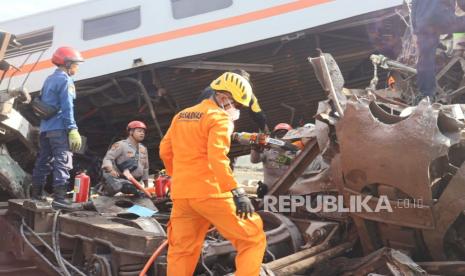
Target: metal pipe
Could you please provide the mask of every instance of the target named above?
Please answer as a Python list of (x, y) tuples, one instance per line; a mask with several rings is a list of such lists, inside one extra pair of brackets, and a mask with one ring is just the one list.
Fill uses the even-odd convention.
[(142, 83), (141, 81), (131, 77), (126, 77), (118, 80), (120, 81), (124, 81), (129, 82), (135, 84), (139, 88), (143, 95), (146, 103), (149, 108), (151, 116), (153, 120), (160, 137), (163, 138), (163, 133), (159, 124), (156, 116), (154, 107), (152, 102), (145, 87)]
[(31, 271), (35, 271), (39, 268), (36, 266), (25, 266), (21, 267), (17, 267), (5, 268), (0, 269), (0, 276), (1, 274), (6, 275), (15, 275), (14, 273), (26, 272)]
[(48, 265), (46, 268), (49, 270), (53, 269), (53, 271), (59, 275), (61, 274), (61, 271), (53, 264), (33, 245), (31, 241), (29, 241), (24, 232), (25, 225), (24, 221), (20, 226), (20, 234), (25, 243), (29, 246), (29, 247), (44, 263)]
[[(27, 225), (24, 218), (22, 218), (22, 221), (21, 228), (26, 228), (36, 239), (40, 241), (45, 248), (47, 248), (53, 255), (54, 250), (53, 249), (45, 240), (40, 237), (41, 234), (47, 234), (45, 233), (37, 233), (31, 228)], [(74, 270), (74, 271), (83, 276), (85, 276), (86, 275), (79, 270), (79, 269), (74, 266), (68, 261), (65, 259), (63, 259), (64, 263)], [(39, 256), (41, 256), (42, 255), (29, 240), (28, 241), (24, 234), (23, 238), (28, 244), (36, 253), (39, 252)], [(50, 266), (56, 270), (58, 269), (53, 265)], [(23, 234), (23, 230), (21, 230), (21, 234)], [(49, 260), (46, 257), (47, 261)]]
[(392, 60), (387, 60), (386, 63), (392, 70), (396, 70), (412, 74), (417, 74), (417, 70), (414, 68), (408, 66), (399, 62)]
[(274, 72), (273, 65), (265, 64), (260, 64), (238, 63), (223, 62), (205, 61), (195, 61), (191, 62), (187, 62), (182, 64), (177, 64), (169, 67), (176, 68), (198, 69), (211, 70), (228, 71), (242, 69), (251, 72), (261, 72), (270, 73)]
[(339, 228), (339, 226), (335, 226), (329, 234), (321, 244), (312, 247), (295, 253), (279, 259), (266, 264), (266, 267), (271, 270), (277, 270), (292, 264), (319, 253), (330, 248), (330, 242), (332, 238), (336, 232)]
[(338, 255), (344, 252), (349, 249), (353, 246), (353, 242), (346, 242), (333, 248), (318, 254), (318, 255), (310, 257), (285, 267), (276, 271), (273, 271), (276, 276), (290, 276), (295, 274), (299, 272), (310, 268), (322, 262), (323, 261)]
[(278, 270), (290, 265), (298, 262), (302, 260), (303, 259), (307, 258), (324, 251), (330, 248), (330, 244), (328, 243), (322, 243), (322, 244), (315, 246), (312, 247), (287, 256), (276, 260), (266, 264), (266, 268), (273, 270)]
[(76, 93), (77, 98), (78, 97), (82, 97), (87, 96), (101, 92), (115, 85), (114, 84), (112, 81), (110, 81), (98, 87), (81, 91)]
[(374, 64), (376, 64), (385, 69), (387, 69), (399, 71), (411, 74), (417, 74), (417, 70), (402, 63), (388, 58), (383, 55), (376, 55), (374, 54), (370, 56), (370, 58)]
[(392, 99), (386, 98), (382, 96), (378, 93), (375, 91), (371, 91), (376, 97), (378, 99), (387, 103), (388, 103), (400, 106), (406, 108), (411, 106), (406, 104), (405, 104)]

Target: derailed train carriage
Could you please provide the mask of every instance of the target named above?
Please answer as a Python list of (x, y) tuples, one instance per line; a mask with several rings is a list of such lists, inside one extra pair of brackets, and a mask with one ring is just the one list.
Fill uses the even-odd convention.
[[(263, 273), (281, 275), (300, 273), (364, 274), (374, 271), (393, 274), (397, 271), (420, 273), (459, 274), (464, 272), (461, 230), (463, 226), (461, 188), (463, 181), (461, 143), (463, 112), (460, 105), (441, 105), (423, 102), (407, 115), (401, 103), (381, 97), (378, 90), (346, 90), (339, 70), (330, 56), (312, 60), (321, 89), (306, 60), (309, 55), (309, 46), (334, 53), (347, 79), (356, 81), (345, 85), (363, 87), (372, 77), (372, 64), (367, 58), (369, 54), (378, 52), (376, 36), (381, 32), (394, 41), (399, 34), (394, 26), (400, 22), (396, 8), (363, 15), (376, 9), (393, 7), (401, 3), (366, 1), (342, 12), (329, 13), (346, 1), (277, 1), (245, 6), (243, 1), (229, 1), (210, 13), (185, 14), (188, 1), (173, 1), (155, 8), (171, 10), (176, 29), (152, 30), (147, 24), (147, 11), (156, 6), (141, 0), (136, 8), (123, 6), (122, 0), (112, 6), (113, 12), (98, 17), (98, 10), (107, 1), (99, 0), (55, 11), (58, 19), (72, 11), (93, 6), (92, 14), (69, 25), (70, 30), (57, 26), (36, 36), (21, 29), (26, 21), (45, 22), (53, 17), (48, 13), (21, 19), (4, 26), (18, 34), (18, 41), (23, 43), (23, 50), (10, 50), (6, 60), (13, 65), (24, 62), (21, 72), (10, 71), (3, 82), (6, 107), (10, 107), (3, 121), (4, 166), (2, 187), (7, 187), (8, 197), (24, 198), (27, 194), (27, 174), (34, 156), (34, 126), (37, 122), (28, 111), (29, 94), (11, 87), (27, 84), (33, 94), (40, 89), (40, 81), (51, 69), (46, 59), (54, 46), (66, 41), (77, 41), (69, 37), (81, 33), (78, 49), (83, 49), (90, 70), (78, 79), (77, 120), (88, 140), (88, 150), (78, 155), (76, 167), (96, 170), (93, 178), (98, 180), (98, 157), (119, 133), (128, 119), (136, 117), (151, 122), (149, 146), (154, 151), (174, 112), (194, 102), (197, 95), (220, 70), (243, 69), (251, 72), (256, 93), (272, 123), (290, 117), (289, 122), (308, 121), (316, 114), (316, 136), (299, 155), (271, 193), (275, 195), (303, 195), (342, 194), (346, 200), (350, 195), (369, 196), (374, 200), (386, 195), (395, 207), (400, 202), (411, 202), (415, 208), (394, 208), (393, 213), (309, 213), (304, 210), (290, 214), (278, 214), (260, 211), (266, 227), (268, 245)], [(165, 239), (164, 225), (169, 217), (169, 202), (165, 199), (152, 201), (121, 197), (111, 198), (94, 198), (95, 210), (57, 215), (48, 206), (19, 198), (3, 204), (1, 220), (6, 233), (3, 254), (4, 272), (62, 274), (107, 275), (138, 275), (147, 260)], [(208, 234), (197, 272), (206, 275), (223, 275), (234, 271), (234, 249), (216, 233)], [(164, 275), (165, 260), (163, 252), (150, 268), (149, 275)], [(159, 211), (151, 217), (138, 216), (128, 211), (133, 205)], [(321, 171), (305, 172), (306, 168), (318, 154), (326, 165)], [(329, 14), (323, 22), (297, 20), (297, 15), (306, 19), (317, 12)], [(127, 18), (133, 29), (115, 24), (114, 29), (100, 28), (118, 19)], [(262, 37), (247, 31), (252, 25), (267, 29)], [(250, 130), (252, 125), (240, 121), (237, 129)], [(238, 155), (247, 150), (236, 145), (231, 153)], [(192, 47), (179, 47), (179, 39), (191, 43)], [(222, 37), (221, 46), (211, 43), (216, 36)], [(352, 40), (346, 33), (362, 38)], [(161, 164), (152, 159), (154, 169)], [(414, 204), (421, 199), (423, 209)], [(416, 155), (405, 155), (411, 149)]]

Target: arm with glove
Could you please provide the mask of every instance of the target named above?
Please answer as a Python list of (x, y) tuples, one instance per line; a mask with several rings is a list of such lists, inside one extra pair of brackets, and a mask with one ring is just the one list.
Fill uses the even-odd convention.
[(73, 102), (76, 97), (74, 83), (67, 81), (61, 86), (59, 97), (60, 97), (60, 110), (61, 110), (65, 127), (69, 131), (68, 134), (69, 144), (70, 150), (74, 152), (79, 151), (82, 142), (81, 137), (78, 131), (76, 123), (74, 117), (74, 104)]

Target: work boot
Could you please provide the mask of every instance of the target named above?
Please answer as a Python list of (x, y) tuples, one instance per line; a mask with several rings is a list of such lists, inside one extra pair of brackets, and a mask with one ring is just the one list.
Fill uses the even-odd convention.
[(41, 185), (34, 185), (34, 183), (31, 187), (31, 199), (41, 201), (47, 200), (46, 199), (43, 193), (43, 186)]
[(52, 204), (52, 208), (60, 210), (69, 211), (78, 211), (83, 210), (83, 204), (79, 203), (74, 203), (70, 201), (70, 200), (66, 198), (67, 189), (66, 185), (61, 185), (59, 186), (54, 186), (53, 200)]

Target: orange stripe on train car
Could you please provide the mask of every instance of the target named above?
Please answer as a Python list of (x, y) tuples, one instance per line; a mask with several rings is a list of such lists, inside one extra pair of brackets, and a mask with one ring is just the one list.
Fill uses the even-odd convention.
[[(189, 36), (229, 27), (259, 20), (287, 13), (336, 0), (297, 0), (297, 1), (269, 8), (240, 15), (215, 21), (184, 28), (140, 38), (135, 39), (87, 50), (82, 52), (83, 57), (87, 59), (143, 46), (147, 45)], [(54, 66), (49, 59), (37, 63), (33, 71), (37, 71), (49, 68)], [(22, 71), (15, 74), (15, 76), (21, 75), (27, 73), (33, 68), (34, 64), (32, 63), (21, 67)], [(12, 72), (8, 72), (7, 77), (11, 76)]]

